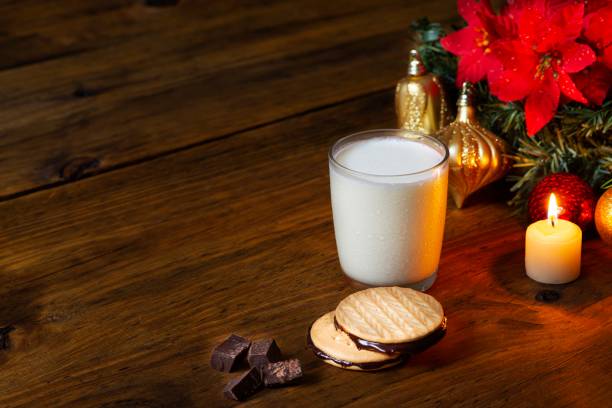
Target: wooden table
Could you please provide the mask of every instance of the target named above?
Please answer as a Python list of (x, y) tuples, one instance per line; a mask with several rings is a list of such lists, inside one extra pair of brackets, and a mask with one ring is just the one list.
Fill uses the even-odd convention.
[(393, 86), (405, 71), (410, 21), (422, 15), (447, 24), (457, 19), (453, 0), (222, 1), (155, 0), (53, 1), (0, 1), (0, 327), (14, 328), (0, 353), (0, 407), (208, 407), (233, 405), (222, 397), (222, 388), (231, 376), (209, 369), (209, 351), (231, 332), (254, 338), (273, 335), (286, 355), (301, 358), (307, 376), (301, 386), (260, 392), (246, 406), (567, 406), (590, 407), (609, 406), (612, 396), (611, 251), (597, 238), (584, 242), (582, 276), (574, 283), (553, 288), (562, 295), (556, 303), (542, 303), (534, 298), (545, 287), (525, 278), (523, 267), (524, 220), (513, 215), (500, 196), (508, 188), (502, 184), (477, 195), (464, 210), (449, 208), (439, 278), (430, 292), (444, 304), (450, 322), (447, 336), (438, 346), (416, 357), (402, 368), (375, 374), (348, 373), (319, 362), (305, 346), (307, 326), (352, 291), (341, 276), (336, 254), (328, 189), (327, 151), (333, 140), (357, 130), (394, 126)]

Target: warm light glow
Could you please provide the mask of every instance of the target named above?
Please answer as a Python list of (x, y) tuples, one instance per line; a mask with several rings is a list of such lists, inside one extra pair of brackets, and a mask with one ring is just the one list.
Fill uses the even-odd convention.
[(548, 220), (554, 228), (558, 221), (558, 208), (556, 198), (553, 192), (550, 196), (549, 200), (548, 211)]

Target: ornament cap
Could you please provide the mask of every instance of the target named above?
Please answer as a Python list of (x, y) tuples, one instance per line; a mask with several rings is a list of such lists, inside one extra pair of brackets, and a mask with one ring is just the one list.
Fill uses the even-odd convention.
[(475, 116), (474, 109), (472, 105), (472, 83), (465, 81), (467, 82), (463, 82), (460, 94), (457, 101), (457, 107), (458, 107), (456, 120), (459, 122), (466, 123), (475, 122)]
[(416, 49), (412, 49), (410, 52), (408, 70), (408, 75), (415, 76), (419, 76), (424, 74), (427, 72), (425, 67), (421, 59), (420, 55)]
[(472, 85), (471, 83), (466, 81), (467, 82), (463, 82), (459, 97), (457, 102), (457, 106), (459, 107), (466, 106), (471, 106), (472, 98)]

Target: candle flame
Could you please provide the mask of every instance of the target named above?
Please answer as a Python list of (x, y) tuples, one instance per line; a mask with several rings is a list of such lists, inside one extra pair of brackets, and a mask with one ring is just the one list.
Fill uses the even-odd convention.
[(548, 218), (550, 223), (552, 227), (555, 227), (555, 225), (558, 221), (558, 207), (555, 195), (553, 192), (550, 196), (549, 200), (548, 211)]

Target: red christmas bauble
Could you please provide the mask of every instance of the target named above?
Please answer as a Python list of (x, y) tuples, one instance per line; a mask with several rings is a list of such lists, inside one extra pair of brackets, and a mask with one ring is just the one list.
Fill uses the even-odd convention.
[(574, 174), (566, 173), (554, 173), (545, 177), (535, 186), (530, 195), (528, 203), (528, 209), (531, 222), (547, 218), (549, 197), (551, 193), (555, 194), (559, 209), (558, 216), (562, 219), (568, 220), (576, 224), (583, 230), (589, 227), (593, 220), (595, 205), (595, 196), (591, 187), (582, 179)]

